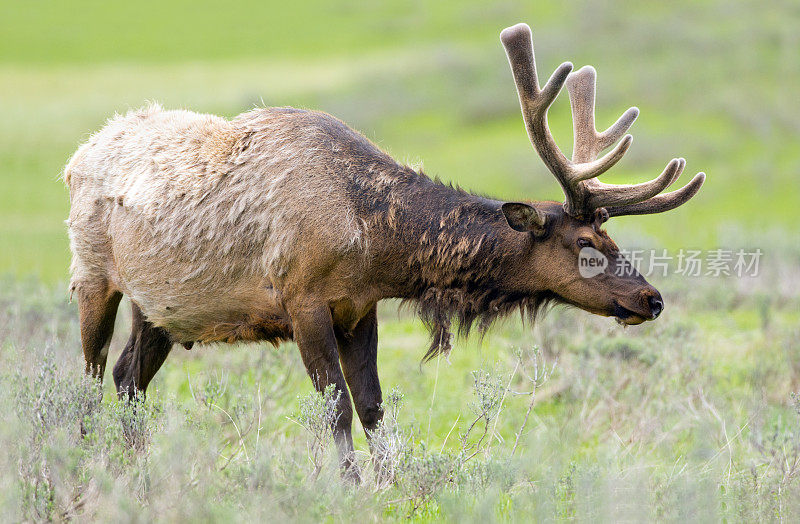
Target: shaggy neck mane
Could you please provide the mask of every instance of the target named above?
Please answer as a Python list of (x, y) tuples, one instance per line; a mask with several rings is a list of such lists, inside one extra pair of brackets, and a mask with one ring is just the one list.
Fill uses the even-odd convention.
[[(482, 335), (496, 319), (516, 310), (533, 323), (538, 312), (558, 299), (551, 291), (525, 292), (508, 285), (508, 274), (523, 257), (529, 256), (535, 244), (532, 237), (522, 237), (508, 226), (500, 209), (502, 202), (472, 194), (430, 178), (402, 165), (390, 174), (386, 172), (367, 177), (371, 191), (358, 192), (374, 196), (367, 203), (372, 228), (384, 229), (381, 237), (387, 239), (384, 264), (388, 274), (383, 277), (395, 280), (394, 295), (413, 308), (431, 332), (431, 344), (424, 357), (426, 361), (450, 350), (454, 328), (460, 337), (467, 336), (475, 324)], [(404, 255), (397, 256), (398, 247)]]

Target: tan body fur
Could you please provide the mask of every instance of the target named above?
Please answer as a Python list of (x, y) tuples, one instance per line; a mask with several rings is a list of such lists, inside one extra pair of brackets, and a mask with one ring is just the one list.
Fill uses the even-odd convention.
[(326, 141), (323, 130), (308, 126), (307, 112), (285, 109), (260, 109), (231, 120), (184, 111), (165, 111), (156, 105), (113, 119), (76, 152), (64, 171), (72, 202), (69, 225), (73, 256), (71, 289), (106, 280), (131, 298), (154, 325), (165, 328), (177, 342), (254, 339), (259, 324), (284, 314), (280, 304), (283, 293), (292, 293), (293, 276), (307, 268), (310, 248), (317, 259), (358, 259), (366, 256), (367, 231), (343, 191), (341, 178), (348, 176), (346, 158), (337, 159), (337, 149), (321, 150)]

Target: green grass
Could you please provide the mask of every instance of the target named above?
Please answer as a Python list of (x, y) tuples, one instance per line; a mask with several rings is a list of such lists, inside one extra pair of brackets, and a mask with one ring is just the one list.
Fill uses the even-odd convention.
[[(700, 169), (708, 172), (707, 184), (691, 205), (663, 216), (620, 219), (610, 224), (611, 232), (646, 240), (650, 246), (707, 247), (721, 242), (720, 233), (736, 227), (744, 231), (796, 231), (800, 154), (796, 145), (800, 113), (791, 96), (800, 84), (800, 69), (795, 58), (797, 9), (788, 3), (765, 10), (754, 5), (713, 2), (599, 8), (580, 3), (556, 11), (541, 4), (436, 3), (433, 7), (382, 4), (372, 7), (304, 3), (280, 9), (253, 1), (225, 11), (177, 2), (115, 6), (91, 2), (75, 4), (6, 4), (0, 22), (0, 220), (0, 273), (33, 274), (53, 283), (67, 278), (68, 254), (64, 223), (69, 196), (56, 177), (73, 151), (110, 116), (154, 99), (166, 105), (232, 116), (257, 104), (302, 106), (326, 110), (352, 124), (400, 160), (423, 164), (426, 172), (474, 190), (505, 198), (560, 199), (559, 189), (531, 149), (522, 126), (513, 85), (497, 35), (500, 28), (522, 19), (532, 24), (541, 70), (548, 73), (562, 60), (594, 64), (599, 72), (598, 123), (609, 123), (631, 104), (643, 110), (634, 130), (635, 146), (607, 180), (626, 182), (654, 177), (674, 155), (688, 158), (686, 178)], [(563, 95), (551, 111), (551, 126), (567, 152), (571, 143), (568, 103)]]
[[(134, 408), (118, 402), (108, 375), (100, 405), (91, 383), (83, 382), (75, 306), (66, 303), (61, 291), (33, 282), (3, 282), (0, 295), (0, 445), (6, 451), (0, 459), (0, 515), (13, 521), (58, 518), (246, 521), (279, 516), (293, 520), (344, 519), (480, 520), (575, 519), (598, 521), (639, 520), (795, 520), (800, 514), (800, 406), (792, 396), (800, 383), (800, 349), (797, 344), (800, 301), (796, 286), (766, 301), (777, 277), (798, 282), (798, 250), (768, 245), (775, 254), (757, 279), (700, 279), (659, 281), (669, 306), (658, 322), (627, 329), (574, 310), (554, 309), (533, 329), (512, 318), (492, 329), (484, 340), (459, 341), (450, 356), (421, 366), (427, 335), (419, 322), (390, 303), (381, 308), (379, 367), (385, 398), (398, 389), (404, 395), (397, 417), (390, 417), (380, 441), (389, 446), (393, 483), (374, 478), (367, 443), (357, 423), (353, 427), (364, 484), (348, 489), (339, 480), (334, 451), (325, 438), (318, 472), (310, 460), (316, 440), (301, 426), (321, 415), (295, 345), (197, 346), (188, 352), (177, 346), (150, 387), (147, 400)], [(535, 359), (551, 376), (540, 381), (531, 417), (525, 423)], [(113, 362), (123, 346), (130, 319), (126, 313), (119, 320), (109, 359)], [(468, 431), (480, 403), (491, 405), (487, 438), (480, 442), (485, 420)], [(81, 420), (89, 433), (80, 438)]]

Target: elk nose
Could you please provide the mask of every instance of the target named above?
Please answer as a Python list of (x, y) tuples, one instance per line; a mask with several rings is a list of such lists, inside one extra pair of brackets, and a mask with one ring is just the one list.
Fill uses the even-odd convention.
[(648, 297), (648, 302), (651, 312), (653, 319), (657, 318), (663, 310), (664, 304), (661, 296), (658, 294), (653, 296)]

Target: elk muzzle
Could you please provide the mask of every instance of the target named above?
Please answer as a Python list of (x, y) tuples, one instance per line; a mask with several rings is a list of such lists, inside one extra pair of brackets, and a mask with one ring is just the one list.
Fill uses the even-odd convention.
[(647, 284), (646, 286), (634, 294), (627, 300), (623, 299), (615, 301), (613, 315), (621, 323), (628, 325), (636, 325), (648, 320), (654, 320), (660, 315), (664, 308), (664, 303), (661, 295), (658, 290), (651, 285)]

